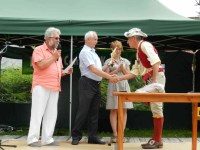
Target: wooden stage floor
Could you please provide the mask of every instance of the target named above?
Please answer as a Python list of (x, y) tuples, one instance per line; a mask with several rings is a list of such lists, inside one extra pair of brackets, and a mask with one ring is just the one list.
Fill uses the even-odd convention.
[[(67, 136), (55, 137), (53, 138), (61, 145), (59, 146), (43, 146), (39, 148), (35, 148), (27, 146), (26, 140), (26, 136), (21, 137), (13, 136), (0, 136), (1, 141), (2, 139), (2, 144), (13, 145), (17, 145), (17, 148), (7, 147), (2, 147), (6, 150), (32, 150), (36, 149), (41, 150), (117, 150), (117, 145), (115, 144), (111, 144), (111, 146), (108, 146), (108, 144), (104, 145), (88, 144), (87, 143), (87, 138), (85, 137), (81, 140), (79, 145), (71, 145), (71, 138), (70, 140)], [(190, 150), (191, 148), (191, 138), (163, 138), (164, 146), (162, 150)], [(142, 150), (141, 146), (140, 145), (148, 140), (148, 138), (126, 138), (126, 142), (124, 144), (124, 150)], [(105, 137), (101, 140), (103, 140), (107, 142), (110, 140), (110, 137)], [(200, 138), (198, 138), (198, 149), (200, 149)]]

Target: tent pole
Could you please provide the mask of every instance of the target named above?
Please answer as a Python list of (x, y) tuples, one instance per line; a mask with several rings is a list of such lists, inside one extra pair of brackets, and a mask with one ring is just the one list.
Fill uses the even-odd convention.
[(198, 49), (194, 51), (193, 54), (192, 67), (192, 72), (193, 76), (192, 83), (192, 92), (195, 93), (195, 82), (196, 78), (195, 80), (196, 65), (196, 54), (200, 49)]
[[(69, 106), (70, 104), (69, 115), (69, 133), (71, 137), (71, 127), (72, 113), (72, 74), (70, 74), (70, 101)], [(71, 36), (71, 44), (70, 59), (70, 64), (73, 60), (73, 36)]]
[(0, 54), (0, 84), (1, 82), (1, 66), (2, 58), (2, 54)]

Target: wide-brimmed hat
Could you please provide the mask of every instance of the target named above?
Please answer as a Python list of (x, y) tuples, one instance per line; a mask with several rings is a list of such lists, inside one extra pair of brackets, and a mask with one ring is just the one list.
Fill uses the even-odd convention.
[(137, 36), (148, 37), (146, 33), (145, 35), (145, 33), (140, 30), (142, 29), (137, 28), (133, 28), (131, 29), (127, 32), (124, 33), (124, 36), (127, 37)]

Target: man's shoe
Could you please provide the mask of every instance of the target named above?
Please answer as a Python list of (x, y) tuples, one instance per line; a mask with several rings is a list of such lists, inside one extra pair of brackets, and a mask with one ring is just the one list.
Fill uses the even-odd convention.
[(142, 147), (147, 145), (154, 139), (150, 139), (147, 143), (141, 144)]
[(61, 146), (56, 142), (55, 141), (54, 142), (44, 145), (46, 146)]
[(81, 137), (75, 137), (73, 138), (72, 136), (72, 143), (70, 144), (74, 145), (78, 145), (80, 140), (83, 138)]
[[(154, 142), (153, 138), (152, 140), (151, 138), (147, 143), (141, 144), (142, 147), (148, 145), (150, 144), (148, 143)], [(159, 142), (161, 148), (162, 146), (163, 148), (163, 142)]]
[(142, 144), (142, 148), (145, 149), (158, 149), (163, 147), (163, 143), (161, 141), (160, 143), (155, 141), (151, 139), (150, 141), (149, 139), (149, 142), (145, 144)]
[(28, 146), (33, 147), (41, 147), (41, 143), (37, 141), (38, 142), (35, 142), (28, 144)]
[(107, 144), (99, 139), (100, 138), (95, 137), (93, 138), (88, 138), (88, 144), (103, 144), (101, 145), (105, 144)]
[(79, 144), (79, 140), (77, 139), (72, 139), (72, 143), (70, 144), (74, 145), (78, 145)]

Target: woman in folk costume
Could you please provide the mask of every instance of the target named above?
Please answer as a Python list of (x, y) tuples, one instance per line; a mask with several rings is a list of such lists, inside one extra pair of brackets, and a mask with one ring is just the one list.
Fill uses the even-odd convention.
[[(139, 75), (143, 76), (143, 78), (146, 82), (147, 84), (148, 85), (136, 91), (137, 92), (150, 92), (161, 93), (165, 92), (164, 89), (166, 79), (161, 65), (161, 61), (158, 55), (157, 51), (151, 43), (143, 40), (143, 39), (147, 37), (147, 34), (143, 33), (140, 28), (133, 28), (126, 32), (125, 31), (124, 36), (128, 38), (128, 43), (130, 47), (130, 48), (134, 48), (137, 49), (136, 59), (134, 64), (130, 73), (123, 76), (119, 77), (119, 80), (125, 80), (133, 78)], [(161, 102), (152, 102), (148, 105), (150, 105), (151, 111), (153, 115), (154, 132), (152, 138), (146, 143), (141, 145), (143, 149), (154, 149), (161, 148), (163, 147), (162, 138), (162, 134), (164, 118), (163, 113), (163, 103)]]

